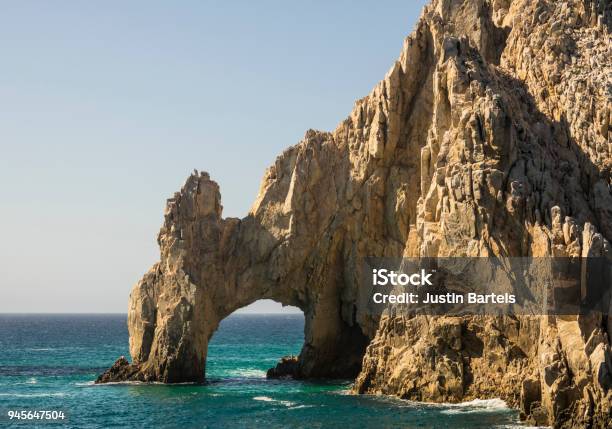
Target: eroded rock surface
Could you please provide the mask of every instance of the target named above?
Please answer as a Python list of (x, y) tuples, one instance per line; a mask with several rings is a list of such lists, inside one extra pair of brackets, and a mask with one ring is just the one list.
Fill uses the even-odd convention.
[(353, 112), (331, 133), (308, 130), (303, 141), (285, 151), (265, 173), (258, 197), (245, 219), (223, 218), (219, 188), (205, 173), (195, 172), (168, 203), (159, 239), (161, 259), (132, 290), (129, 311), (130, 351), (133, 363), (101, 380), (130, 379), (176, 382), (204, 380), (207, 344), (222, 318), (258, 299), (267, 298), (301, 308), (305, 314), (305, 343), (297, 362), (299, 377), (356, 377), (356, 392), (377, 392), (426, 401), (457, 401), (498, 396), (521, 410), (523, 418), (534, 423), (571, 427), (609, 427), (612, 417), (612, 364), (610, 341), (612, 318), (607, 314), (555, 317), (376, 317), (365, 310), (366, 293), (359, 288), (359, 261), (366, 256), (567, 256), (578, 257), (609, 256), (612, 233), (612, 126), (612, 4), (606, 0), (434, 0), (425, 10), (413, 33), (406, 39), (398, 61), (368, 96), (356, 102)]

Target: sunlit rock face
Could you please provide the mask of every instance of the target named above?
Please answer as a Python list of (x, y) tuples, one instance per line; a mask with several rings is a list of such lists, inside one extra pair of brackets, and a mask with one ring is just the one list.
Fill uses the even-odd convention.
[(355, 392), (378, 392), (425, 401), (459, 401), (500, 396), (532, 423), (572, 427), (607, 427), (612, 419), (612, 359), (610, 349), (611, 318), (606, 314), (556, 317), (379, 317), (366, 312), (366, 297), (358, 282), (360, 259), (370, 256), (498, 256), (567, 256), (576, 257), (609, 256), (612, 233), (611, 153), (612, 87), (612, 4), (606, 0), (434, 0), (424, 11), (413, 33), (406, 39), (398, 61), (368, 96), (357, 101), (351, 114), (331, 133), (309, 130), (302, 142), (286, 150), (265, 173), (258, 196), (244, 219), (223, 218), (219, 188), (206, 173), (195, 172), (167, 204), (164, 223), (158, 238), (162, 257), (132, 290), (129, 307), (131, 365), (123, 360), (102, 381), (125, 379), (171, 382), (204, 380), (207, 346), (220, 321), (234, 311), (263, 297), (301, 308), (305, 315), (305, 342), (297, 364), (299, 377), (356, 377)]

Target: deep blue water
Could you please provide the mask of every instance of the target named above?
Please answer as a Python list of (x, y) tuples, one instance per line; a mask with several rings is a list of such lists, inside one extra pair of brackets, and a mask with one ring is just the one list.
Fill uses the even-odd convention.
[[(274, 365), (281, 356), (298, 353), (303, 340), (303, 317), (299, 315), (235, 315), (224, 320), (209, 347), (207, 370), (208, 383), (204, 385), (137, 385), (131, 384), (93, 385), (92, 381), (121, 355), (127, 355), (128, 338), (125, 315), (0, 315), (0, 426), (17, 427), (34, 427), (37, 423), (8, 421), (8, 410), (63, 410), (67, 418), (60, 424), (66, 427), (100, 428), (107, 427), (150, 427), (213, 428), (222, 427), (365, 428), (482, 428), (515, 426), (518, 422), (516, 412), (504, 408), (499, 401), (478, 401), (460, 406), (419, 404), (385, 397), (347, 394), (350, 383), (345, 381), (327, 382), (277, 381), (265, 380), (265, 370)], [(58, 427), (52, 423), (38, 423), (39, 427)]]

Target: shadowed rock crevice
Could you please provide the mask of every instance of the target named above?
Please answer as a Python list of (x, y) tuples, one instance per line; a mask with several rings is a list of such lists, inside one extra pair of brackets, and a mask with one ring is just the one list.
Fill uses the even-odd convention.
[(607, 427), (612, 415), (611, 312), (586, 316), (448, 317), (373, 315), (368, 310), (369, 291), (360, 286), (361, 262), (366, 257), (610, 257), (612, 236), (611, 123), (612, 78), (609, 1), (600, 0), (436, 0), (426, 7), (414, 32), (405, 40), (400, 57), (369, 95), (357, 101), (351, 114), (331, 133), (309, 130), (301, 142), (282, 153), (265, 173), (257, 199), (244, 219), (223, 218), (219, 188), (205, 173), (195, 172), (168, 203), (159, 238), (161, 259), (132, 290), (128, 318), (132, 364), (120, 360), (100, 381), (135, 380), (172, 382), (204, 380), (208, 342), (222, 319), (237, 309), (264, 298), (301, 308), (305, 316), (305, 342), (299, 357), (282, 363), (271, 376), (291, 375), (303, 378), (356, 377), (355, 392), (391, 394), (410, 399), (451, 402), (498, 397), (521, 410), (523, 418), (535, 424), (575, 427)]

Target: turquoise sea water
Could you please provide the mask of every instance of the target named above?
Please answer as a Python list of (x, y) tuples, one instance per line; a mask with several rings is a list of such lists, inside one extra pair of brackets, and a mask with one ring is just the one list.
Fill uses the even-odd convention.
[[(517, 426), (517, 413), (508, 409), (499, 400), (479, 401), (461, 405), (426, 405), (384, 397), (348, 394), (350, 381), (314, 382), (265, 379), (265, 370), (274, 365), (281, 356), (298, 353), (303, 341), (303, 315), (233, 315), (222, 322), (210, 345), (207, 370), (208, 382), (203, 385), (116, 384), (112, 385), (93, 385), (92, 381), (120, 355), (127, 355), (128, 338), (125, 315), (0, 315), (0, 427), (73, 427), (94, 428), (119, 427), (215, 428), (219, 427), (308, 428), (401, 428), (484, 428)], [(63, 410), (67, 418), (60, 424), (10, 421), (7, 417), (8, 410)]]

